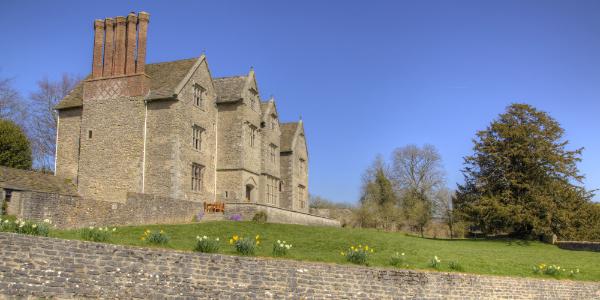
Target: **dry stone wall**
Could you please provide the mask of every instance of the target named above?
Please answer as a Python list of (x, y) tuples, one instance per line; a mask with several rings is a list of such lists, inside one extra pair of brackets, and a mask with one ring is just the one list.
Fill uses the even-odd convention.
[(153, 224), (167, 224), (191, 222), (196, 214), (203, 211), (203, 203), (173, 199), (144, 194), (128, 193), (126, 202), (110, 202), (63, 195), (37, 192), (18, 192), (13, 210), (18, 217), (29, 220), (39, 220), (50, 219), (59, 228), (78, 228), (90, 226), (132, 225)]
[(600, 295), (600, 284), (593, 282), (580, 282), (565, 280), (546, 280), (390, 269), (372, 268), (260, 258), (241, 257), (162, 250), (36, 237), (0, 232), (0, 297), (21, 298), (29, 297), (84, 298), (203, 299), (451, 299), (598, 299)]
[(226, 205), (225, 214), (228, 219), (233, 215), (238, 214), (241, 216), (241, 220), (251, 220), (258, 211), (263, 211), (267, 213), (268, 218), (267, 222), (272, 223), (297, 224), (304, 225), (327, 226), (332, 226), (339, 227), (341, 223), (337, 220), (325, 217), (290, 210), (267, 205), (254, 203), (227, 203)]

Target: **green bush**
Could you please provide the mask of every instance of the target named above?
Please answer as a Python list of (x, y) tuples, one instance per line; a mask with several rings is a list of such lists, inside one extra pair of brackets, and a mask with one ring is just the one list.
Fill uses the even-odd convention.
[(196, 239), (197, 240), (196, 245), (194, 249), (195, 251), (205, 253), (217, 253), (220, 247), (220, 242), (218, 237), (213, 239), (208, 238), (210, 237), (204, 236), (197, 236)]
[(252, 221), (259, 224), (263, 224), (267, 222), (268, 216), (266, 212), (262, 211), (258, 211), (253, 217)]
[(368, 260), (370, 254), (374, 253), (374, 249), (369, 247), (368, 245), (363, 246), (359, 244), (357, 247), (353, 246), (350, 247), (347, 252), (341, 252), (341, 256), (345, 256), (346, 260), (354, 264), (364, 265), (368, 265)]
[(144, 233), (140, 238), (141, 240), (146, 242), (150, 244), (160, 245), (164, 245), (168, 243), (170, 239), (164, 232), (163, 230), (157, 231), (151, 231), (147, 229)]
[(463, 271), (463, 268), (458, 261), (450, 261), (448, 265), (450, 270), (457, 271)]
[(550, 275), (548, 276), (559, 277), (564, 275), (568, 275), (569, 277), (573, 277), (580, 273), (579, 268), (569, 270), (567, 269), (554, 264), (550, 265), (547, 265), (542, 263), (537, 266), (533, 267), (533, 271), (535, 274)]
[(80, 235), (83, 240), (97, 242), (106, 242), (110, 240), (112, 232), (116, 232), (116, 227), (109, 231), (109, 228), (105, 227), (104, 228), (100, 227), (94, 228), (96, 227), (87, 227), (89, 228), (84, 228), (80, 230)]
[(283, 256), (287, 255), (289, 250), (292, 248), (292, 244), (285, 243), (287, 242), (285, 241), (277, 240), (273, 245), (273, 252), (272, 252), (274, 256)]
[(441, 260), (436, 256), (435, 256), (430, 260), (429, 267), (436, 269), (439, 269), (441, 266)]
[(408, 265), (406, 262), (406, 258), (405, 253), (401, 253), (397, 252), (392, 256), (391, 255), (389, 263), (391, 266), (398, 267), (407, 267)]
[(237, 253), (243, 255), (254, 255), (257, 247), (260, 243), (260, 236), (256, 235), (255, 239), (238, 237), (239, 236), (235, 235), (230, 239), (230, 244), (233, 245)]
[(0, 165), (3, 166), (22, 169), (31, 169), (32, 165), (32, 153), (29, 140), (21, 128), (13, 122), (8, 120), (0, 119)]
[(49, 227), (51, 223), (49, 220), (39, 223), (28, 221), (24, 221), (19, 219), (14, 221), (8, 218), (0, 219), (0, 231), (5, 232), (11, 232), (15, 233), (32, 235), (41, 236), (48, 236), (49, 232)]

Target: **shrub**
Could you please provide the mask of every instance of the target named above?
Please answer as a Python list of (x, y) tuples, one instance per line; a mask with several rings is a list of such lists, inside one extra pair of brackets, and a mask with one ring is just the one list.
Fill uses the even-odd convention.
[(32, 153), (29, 140), (21, 127), (9, 120), (0, 119), (0, 165), (3, 166), (27, 170), (32, 167)]
[(580, 272), (578, 268), (569, 270), (565, 268), (561, 268), (560, 266), (554, 264), (550, 265), (547, 265), (543, 263), (542, 263), (537, 266), (533, 267), (533, 272), (536, 274), (540, 274), (547, 275), (555, 277), (558, 277), (562, 275), (567, 275), (571, 277), (577, 276), (576, 275)]
[(237, 253), (243, 255), (254, 255), (257, 247), (260, 243), (260, 236), (256, 235), (255, 239), (247, 238), (243, 238), (236, 235), (234, 235), (230, 240), (230, 244), (233, 245)]
[(267, 222), (268, 216), (266, 212), (262, 211), (258, 211), (254, 216), (252, 220), (254, 222), (259, 224), (263, 224)]
[(459, 271), (463, 271), (462, 265), (460, 265), (458, 261), (450, 261), (448, 265), (450, 269), (450, 270)]
[(283, 256), (287, 255), (289, 250), (292, 248), (292, 244), (289, 244), (284, 241), (277, 240), (273, 245), (273, 255), (276, 256)]
[(217, 253), (220, 247), (220, 242), (218, 237), (213, 239), (208, 238), (210, 237), (204, 236), (197, 236), (196, 238), (197, 242), (195, 247), (194, 250), (198, 252), (207, 253)]
[(398, 267), (402, 267), (402, 266), (406, 267), (409, 265), (407, 264), (406, 263), (406, 258), (405, 253), (401, 253), (397, 252), (392, 256), (391, 255), (389, 263), (391, 266)]
[(157, 231), (151, 231), (147, 229), (144, 233), (140, 238), (141, 240), (146, 242), (150, 244), (160, 245), (164, 245), (168, 243), (169, 239), (168, 235), (165, 234), (163, 230)]
[(341, 252), (341, 256), (345, 256), (346, 260), (352, 263), (362, 265), (368, 265), (368, 260), (370, 253), (374, 253), (374, 249), (369, 247), (368, 245), (362, 246), (363, 245), (358, 245), (358, 247), (352, 246), (349, 248), (347, 252)]
[(200, 222), (204, 216), (204, 213), (205, 212), (201, 211), (195, 215), (194, 220), (196, 222)]
[(49, 227), (51, 223), (47, 218), (44, 222), (39, 223), (28, 221), (24, 221), (19, 219), (15, 221), (5, 218), (0, 220), (0, 231), (5, 232), (11, 232), (15, 233), (32, 235), (41, 236), (48, 236), (49, 232)]
[(234, 214), (230, 216), (229, 219), (229, 220), (234, 221), (241, 221), (242, 217), (240, 214)]
[(81, 229), (80, 234), (80, 235), (83, 240), (97, 242), (106, 242), (110, 240), (112, 232), (116, 232), (116, 228), (112, 228), (112, 230), (109, 230), (109, 228), (105, 227), (104, 228), (100, 227), (95, 227), (91, 226), (91, 227)]
[(434, 256), (431, 260), (429, 264), (429, 267), (436, 269), (439, 269), (441, 266), (441, 260), (436, 256)]

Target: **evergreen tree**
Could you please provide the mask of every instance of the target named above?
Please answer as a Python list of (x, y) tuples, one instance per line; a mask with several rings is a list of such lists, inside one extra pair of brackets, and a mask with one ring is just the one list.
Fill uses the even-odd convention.
[(14, 168), (25, 169), (30, 169), (32, 165), (32, 154), (29, 141), (22, 129), (13, 122), (8, 120), (0, 119), (0, 165)]
[(465, 158), (463, 173), (465, 180), (464, 185), (459, 185), (454, 203), (455, 207), (464, 217), (486, 233), (508, 233), (521, 236), (556, 234), (563, 238), (571, 236), (586, 223), (579, 220), (578, 212), (587, 207), (592, 195), (581, 186), (584, 177), (579, 171), (577, 167), (583, 149), (567, 150), (568, 141), (564, 140), (564, 132), (559, 123), (546, 113), (526, 104), (513, 104), (486, 129), (478, 132), (474, 141), (474, 154)]

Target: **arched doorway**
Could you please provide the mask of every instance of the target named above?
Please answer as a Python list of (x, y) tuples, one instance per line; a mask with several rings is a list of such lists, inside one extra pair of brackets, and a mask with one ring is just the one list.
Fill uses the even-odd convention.
[(250, 184), (247, 184), (246, 187), (245, 200), (248, 202), (253, 202), (252, 195), (253, 195), (254, 185)]

